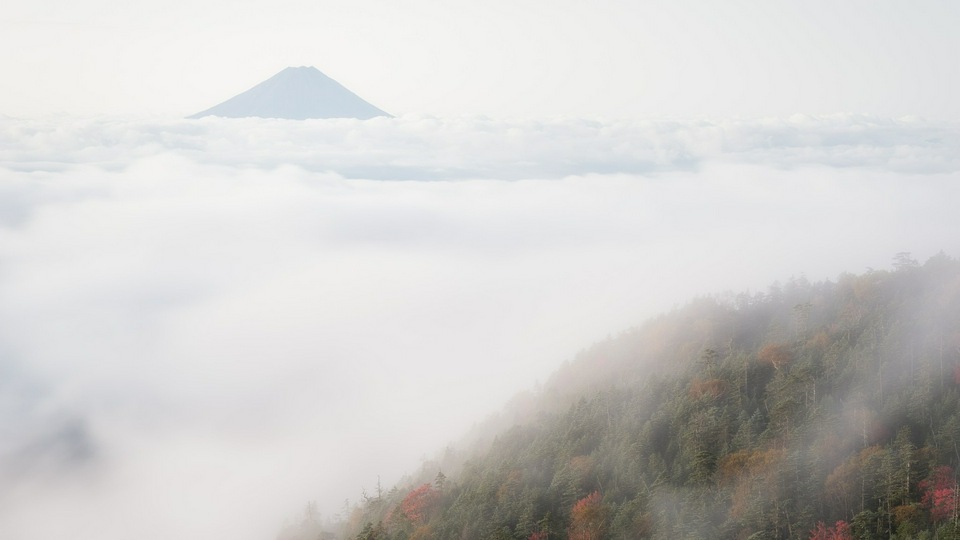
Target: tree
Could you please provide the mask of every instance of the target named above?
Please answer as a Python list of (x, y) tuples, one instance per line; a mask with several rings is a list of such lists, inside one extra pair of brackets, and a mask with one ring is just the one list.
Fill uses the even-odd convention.
[(957, 511), (957, 485), (952, 467), (947, 466), (941, 466), (934, 469), (929, 478), (919, 483), (919, 487), (922, 494), (922, 504), (929, 510), (932, 521), (939, 522), (954, 519)]
[(599, 491), (595, 491), (576, 502), (571, 512), (571, 523), (568, 533), (569, 540), (601, 540), (605, 538), (606, 526), (606, 510), (602, 504)]
[(434, 481), (434, 485), (435, 485), (438, 491), (442, 492), (444, 488), (447, 478), (442, 471), (438, 471)]
[(787, 365), (791, 361), (792, 356), (786, 345), (782, 344), (771, 344), (763, 346), (758, 353), (759, 362), (771, 365), (778, 371)]
[(816, 526), (811, 532), (810, 540), (854, 540), (848, 523), (842, 520), (836, 522), (834, 526), (828, 528), (822, 521), (818, 522)]
[(893, 265), (895, 270), (902, 270), (911, 269), (919, 267), (919, 264), (917, 260), (913, 259), (910, 252), (899, 252), (893, 256)]
[(514, 427), (491, 441), (444, 483), (436, 468), (423, 467), (421, 480), (386, 493), (378, 506), (379, 489), (356, 510), (342, 537), (354, 539), (365, 523), (382, 521), (390, 540), (458, 538), (517, 540), (680, 538), (765, 538), (827, 540), (898, 538), (960, 538), (959, 495), (956, 480), (960, 449), (960, 363), (960, 260), (840, 278), (837, 283), (790, 286), (736, 305), (698, 303), (586, 351), (545, 385), (540, 394), (503, 418)]
[(368, 521), (356, 538), (356, 540), (387, 540), (388, 536), (386, 531), (382, 523), (378, 523), (375, 527), (371, 522)]
[(428, 513), (431, 509), (438, 498), (439, 493), (428, 482), (411, 491), (400, 504), (400, 512), (412, 523), (416, 525), (421, 525), (426, 524)]

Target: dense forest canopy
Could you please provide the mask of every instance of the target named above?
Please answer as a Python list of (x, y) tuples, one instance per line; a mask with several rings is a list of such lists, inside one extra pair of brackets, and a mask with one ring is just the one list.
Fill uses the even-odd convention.
[[(960, 262), (942, 253), (921, 264), (901, 252), (890, 271), (871, 271), (814, 284), (802, 278), (771, 286), (767, 292), (702, 298), (584, 351), (560, 369), (536, 392), (514, 401), (497, 424), (509, 423), (492, 441), (469, 452), (449, 451), (401, 485), (369, 494), (345, 516), (334, 537), (362, 540), (437, 539), (583, 540), (657, 538), (801, 539), (960, 538), (960, 499), (957, 480), (960, 467)], [(281, 535), (292, 539), (305, 529), (291, 526)]]

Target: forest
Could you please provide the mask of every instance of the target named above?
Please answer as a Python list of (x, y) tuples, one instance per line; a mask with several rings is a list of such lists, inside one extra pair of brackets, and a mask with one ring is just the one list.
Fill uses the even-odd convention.
[[(378, 489), (346, 512), (333, 537), (360, 540), (578, 540), (668, 538), (703, 539), (960, 539), (960, 279), (960, 261), (941, 253), (921, 263), (900, 252), (890, 268), (813, 283), (801, 277), (773, 285), (763, 292), (706, 296), (590, 347), (565, 364), (540, 388), (514, 400), (485, 430), (498, 432), (467, 450), (448, 451), (390, 490)], [(290, 527), (280, 537), (297, 538), (297, 527)]]

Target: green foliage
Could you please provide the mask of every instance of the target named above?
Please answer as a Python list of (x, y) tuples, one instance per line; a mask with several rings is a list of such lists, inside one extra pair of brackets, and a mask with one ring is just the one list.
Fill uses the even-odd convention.
[(705, 298), (591, 348), (563, 367), (515, 416), (521, 420), (455, 473), (422, 478), (386, 497), (368, 500), (360, 510), (364, 530), (349, 532), (357, 538), (519, 539), (760, 538), (951, 538), (958, 534), (956, 470), (960, 469), (960, 263), (941, 254), (922, 265), (898, 253), (895, 271), (841, 276), (836, 282), (810, 283), (802, 278), (774, 286), (765, 294)]
[(362, 530), (356, 535), (356, 540), (386, 540), (389, 538), (382, 523), (378, 523), (375, 527), (371, 522), (367, 522)]

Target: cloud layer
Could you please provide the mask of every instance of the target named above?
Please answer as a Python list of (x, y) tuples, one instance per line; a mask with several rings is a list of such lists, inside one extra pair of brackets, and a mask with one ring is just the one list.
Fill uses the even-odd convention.
[(907, 250), (922, 259), (942, 249), (956, 255), (960, 186), (960, 128), (917, 121), (840, 117), (717, 123), (530, 122), (408, 117), (365, 121), (285, 121), (0, 120), (0, 442), (0, 537), (21, 538), (272, 538), (285, 516), (313, 498), (330, 514), (381, 476), (387, 485), (521, 388), (528, 387), (582, 347), (699, 294), (756, 289), (797, 274), (817, 280), (887, 264), (894, 253)]

